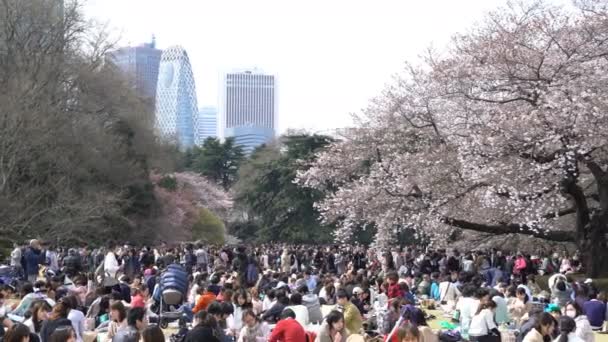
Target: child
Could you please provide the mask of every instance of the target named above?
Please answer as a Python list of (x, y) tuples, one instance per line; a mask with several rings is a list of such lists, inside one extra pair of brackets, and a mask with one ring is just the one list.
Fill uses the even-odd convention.
[(134, 293), (132, 297), (131, 298), (131, 302), (130, 304), (131, 308), (135, 308), (139, 307), (140, 308), (145, 309), (145, 305), (147, 297), (147, 287), (144, 285), (140, 285), (140, 287), (134, 289)]

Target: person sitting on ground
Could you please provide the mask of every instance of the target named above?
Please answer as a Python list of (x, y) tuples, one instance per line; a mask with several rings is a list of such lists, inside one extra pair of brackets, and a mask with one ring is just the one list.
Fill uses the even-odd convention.
[(362, 315), (366, 315), (369, 311), (371, 307), (370, 298), (371, 293), (368, 288), (363, 289), (360, 287), (356, 287), (353, 291), (353, 298), (351, 302), (357, 307)]
[(48, 314), (52, 311), (52, 307), (44, 300), (40, 300), (33, 303), (31, 311), (31, 316), (23, 323), (29, 328), (31, 333), (39, 335), (43, 322), (48, 319)]
[(576, 324), (574, 320), (570, 317), (566, 316), (561, 316), (559, 322), (559, 327), (560, 333), (559, 337), (554, 342), (585, 342), (575, 334)]
[(542, 312), (538, 317), (536, 321), (535, 327), (528, 332), (523, 339), (523, 342), (545, 342), (545, 338), (551, 339), (551, 335), (556, 325), (555, 320), (549, 313)]
[(112, 342), (139, 342), (140, 338), (140, 332), (146, 327), (145, 318), (145, 313), (144, 309), (140, 308), (134, 308), (129, 311), (127, 317), (127, 326), (119, 329), (116, 334), (112, 340)]
[(128, 324), (127, 319), (127, 312), (125, 307), (121, 301), (116, 301), (111, 304), (110, 309), (110, 316), (111, 320), (108, 327), (108, 339), (112, 339), (115, 335), (119, 329), (127, 327)]
[(280, 321), (279, 321), (272, 332), (267, 342), (303, 342), (307, 340), (305, 329), (295, 320), (296, 316), (295, 314), (291, 309), (287, 309), (282, 312)]
[(508, 304), (509, 315), (513, 320), (518, 327), (523, 323), (522, 318), (528, 314), (531, 308), (531, 303), (527, 294), (524, 288), (520, 287), (516, 289), (516, 297), (514, 301), (509, 305)]
[(276, 303), (267, 311), (263, 314), (262, 319), (268, 322), (277, 322), (279, 319), (282, 313), (289, 304), (289, 299), (286, 295), (284, 291), (276, 291)]
[(342, 313), (335, 310), (329, 313), (321, 327), (317, 336), (315, 342), (345, 342), (347, 335), (345, 328), (344, 317)]
[(207, 310), (208, 306), (215, 301), (216, 301), (216, 295), (214, 291), (216, 289), (211, 285), (210, 285), (205, 293), (201, 295), (200, 296), (195, 306), (192, 310), (192, 312), (196, 314), (197, 313), (202, 310)]
[(70, 308), (68, 316), (68, 319), (72, 322), (72, 326), (76, 334), (76, 338), (78, 342), (82, 342), (84, 337), (85, 325), (85, 317), (84, 313), (78, 309), (78, 298), (74, 295), (69, 295), (61, 299), (61, 302), (68, 306)]
[[(217, 342), (221, 342), (220, 338), (216, 335), (217, 329), (217, 323), (213, 315), (201, 309), (194, 317), (195, 323), (193, 328), (188, 332), (185, 338), (184, 342), (196, 342), (200, 341)], [(221, 311), (221, 307), (219, 310)]]
[(565, 308), (565, 312), (566, 316), (573, 318), (576, 323), (576, 335), (580, 338), (587, 342), (594, 342), (595, 338), (595, 334), (593, 332), (588, 318), (584, 315), (582, 310), (580, 306), (574, 301), (569, 301)]
[(355, 305), (350, 302), (349, 297), (345, 290), (339, 289), (336, 296), (339, 310), (343, 311), (347, 334), (357, 334), (361, 332), (362, 328), (362, 318), (361, 314)]
[(40, 333), (41, 342), (49, 342), (51, 334), (56, 330), (63, 327), (72, 327), (72, 322), (68, 318), (70, 308), (65, 304), (60, 302), (55, 305), (49, 317), (49, 319), (43, 322)]
[(308, 310), (302, 303), (302, 295), (299, 293), (293, 293), (290, 298), (290, 305), (286, 308), (293, 310), (296, 315), (296, 319), (305, 329), (309, 324), (309, 317)]
[(248, 309), (243, 314), (243, 319), (244, 325), (239, 335), (238, 342), (266, 342), (270, 335), (270, 328), (266, 322), (260, 321), (252, 309)]
[(480, 304), (476, 313), (473, 317), (468, 332), (469, 336), (469, 340), (473, 342), (482, 341), (488, 336), (491, 335), (500, 336), (500, 333), (494, 319), (494, 313), (496, 309), (496, 303), (490, 300), (489, 302), (485, 302)]
[(323, 320), (323, 316), (320, 303), (318, 296), (313, 293), (310, 293), (307, 285), (301, 285), (297, 290), (302, 296), (302, 302), (304, 306), (308, 309), (309, 319), (310, 322), (315, 324), (319, 323)]

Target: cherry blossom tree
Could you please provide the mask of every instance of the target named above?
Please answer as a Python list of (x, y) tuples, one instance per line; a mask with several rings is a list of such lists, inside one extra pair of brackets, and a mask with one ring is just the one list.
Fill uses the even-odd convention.
[(326, 222), (338, 222), (337, 239), (348, 239), (355, 227), (373, 223), (378, 229), (376, 245), (387, 246), (397, 230), (407, 227), (441, 238), (455, 228), (499, 235), (518, 233), (554, 241), (571, 241), (578, 245), (588, 273), (592, 275), (608, 270), (606, 242), (608, 214), (608, 130), (608, 9), (605, 1), (588, 1), (566, 8), (557, 7), (541, 2), (509, 5), (489, 14), (484, 21), (465, 34), (457, 35), (444, 51), (428, 51), (420, 64), (408, 64), (405, 71), (357, 118), (357, 128), (347, 131), (343, 139), (318, 156), (311, 168), (299, 174), (298, 181), (301, 186), (326, 190), (329, 195), (318, 205)]
[[(199, 219), (202, 209), (206, 209), (216, 215), (221, 219), (226, 220), (233, 203), (231, 197), (219, 186), (194, 172), (179, 172), (166, 175), (152, 174), (151, 179), (155, 186), (155, 196), (159, 203), (161, 214), (155, 223), (161, 230), (161, 238), (177, 241), (182, 240), (187, 241), (192, 240), (192, 228)], [(175, 188), (167, 188), (159, 185), (164, 177), (170, 177), (175, 180)]]

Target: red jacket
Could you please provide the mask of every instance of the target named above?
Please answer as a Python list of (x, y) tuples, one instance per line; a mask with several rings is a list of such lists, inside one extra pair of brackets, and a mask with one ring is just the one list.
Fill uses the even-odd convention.
[(284, 319), (278, 322), (273, 331), (269, 339), (269, 342), (306, 342), (306, 333), (303, 327), (294, 319), (288, 318), (289, 319)]
[(403, 294), (401, 288), (398, 283), (394, 283), (396, 284), (389, 285), (387, 291), (387, 295), (389, 299), (398, 298), (403, 297)]

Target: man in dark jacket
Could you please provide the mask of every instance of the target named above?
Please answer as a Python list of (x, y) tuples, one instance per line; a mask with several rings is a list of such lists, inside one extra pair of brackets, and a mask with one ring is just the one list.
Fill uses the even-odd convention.
[(68, 253), (63, 262), (65, 270), (66, 275), (71, 278), (77, 274), (82, 271), (82, 264), (80, 256), (75, 249), (69, 249)]
[(34, 239), (30, 241), (30, 246), (26, 250), (24, 254), (25, 264), (25, 271), (29, 282), (33, 284), (36, 280), (38, 276), (39, 269), (39, 265), (44, 263), (44, 254), (41, 250), (39, 241)]

